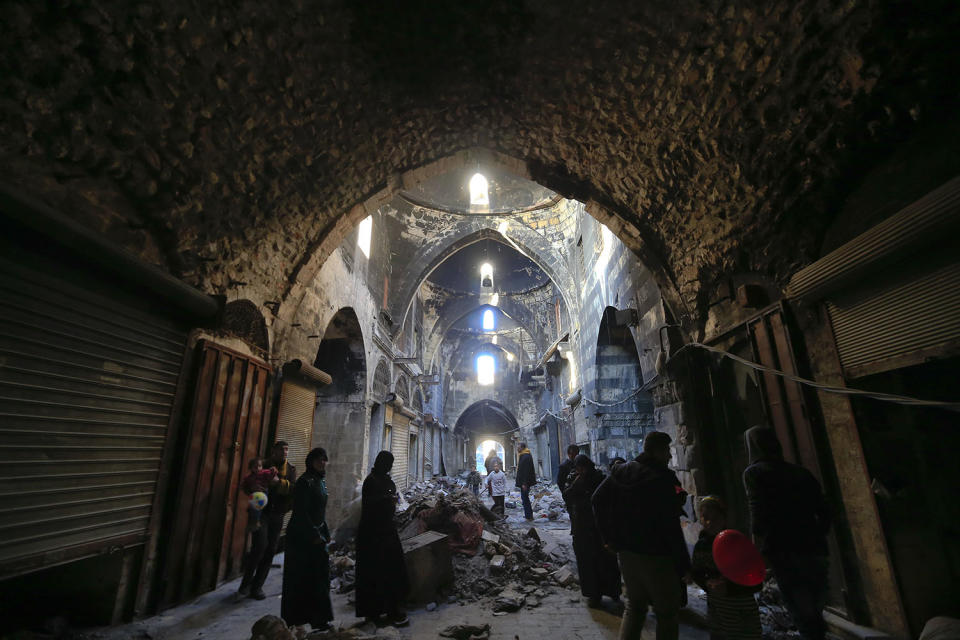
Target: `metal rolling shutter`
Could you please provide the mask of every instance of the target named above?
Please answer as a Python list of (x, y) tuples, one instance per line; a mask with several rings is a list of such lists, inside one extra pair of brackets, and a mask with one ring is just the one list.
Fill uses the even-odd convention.
[(137, 300), (121, 301), (121, 294), (102, 296), (87, 291), (82, 274), (69, 274), (80, 286), (7, 261), (0, 261), (0, 289), (5, 301), (0, 307), (0, 542), (0, 577), (8, 577), (111, 550), (145, 543), (162, 455), (187, 337), (186, 330), (163, 318), (137, 309)]
[(935, 352), (960, 346), (960, 263), (954, 263), (916, 275), (904, 275), (892, 282), (884, 282), (883, 286), (856, 290), (832, 297), (827, 304), (833, 325), (840, 359), (847, 377), (853, 378), (872, 373), (920, 363)]
[[(296, 468), (298, 475), (305, 472), (304, 462), (311, 446), (314, 412), (316, 401), (316, 387), (288, 378), (283, 383), (278, 411), (276, 434), (275, 440), (282, 440), (288, 443), (288, 459)], [(287, 513), (287, 522), (291, 514)]]
[(399, 491), (405, 489), (408, 485), (407, 471), (408, 467), (409, 427), (409, 419), (401, 414), (399, 411), (394, 411), (393, 416), (392, 452), (395, 458), (391, 476)]

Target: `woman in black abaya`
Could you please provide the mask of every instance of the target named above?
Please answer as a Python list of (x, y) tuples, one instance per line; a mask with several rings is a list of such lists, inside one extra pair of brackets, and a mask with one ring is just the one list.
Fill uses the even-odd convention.
[(325, 519), (327, 492), (324, 477), (328, 456), (323, 448), (315, 448), (306, 456), (306, 472), (297, 479), (293, 492), (292, 516), (287, 527), (282, 591), (281, 616), (289, 626), (309, 623), (314, 630), (326, 630), (333, 617), (331, 602), (329, 595), (329, 558), (327, 547), (330, 536)]
[(358, 617), (387, 622), (394, 625), (405, 625), (408, 621), (402, 606), (408, 590), (408, 581), (401, 543), (393, 519), (398, 499), (396, 487), (389, 475), (394, 459), (389, 451), (381, 451), (377, 456), (371, 472), (363, 483), (361, 515), (357, 537), (356, 564), (356, 613)]

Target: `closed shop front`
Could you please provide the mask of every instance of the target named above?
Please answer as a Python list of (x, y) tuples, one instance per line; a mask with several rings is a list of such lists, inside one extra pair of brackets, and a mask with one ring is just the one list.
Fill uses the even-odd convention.
[[(0, 428), (3, 443), (0, 447), (0, 581), (6, 606), (27, 611), (35, 603), (19, 600), (34, 574), (42, 574), (52, 590), (82, 609), (90, 598), (89, 621), (108, 622), (129, 615), (139, 579), (151, 573), (164, 488), (163, 471), (169, 459), (169, 441), (177, 418), (178, 390), (190, 326), (217, 312), (215, 301), (140, 263), (53, 211), (3, 191), (0, 195), (0, 257)], [(16, 247), (6, 241), (17, 233)]]

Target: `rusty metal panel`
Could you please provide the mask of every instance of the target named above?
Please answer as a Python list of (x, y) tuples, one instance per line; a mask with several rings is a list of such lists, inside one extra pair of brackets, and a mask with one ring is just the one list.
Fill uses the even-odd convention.
[[(92, 291), (105, 285), (87, 287), (50, 276), (55, 266), (38, 262), (35, 269), (0, 260), (0, 293), (4, 298), (0, 320), (0, 579), (126, 546), (143, 544), (147, 538), (162, 454), (186, 343), (186, 330), (170, 321), (139, 309), (142, 303), (124, 293), (108, 298)], [(84, 281), (83, 274), (73, 274), (73, 280)]]
[(235, 449), (230, 475), (231, 481), (227, 493), (227, 507), (226, 522), (233, 527), (226, 531), (218, 569), (218, 581), (224, 581), (239, 574), (245, 546), (247, 520), (246, 497), (239, 493), (239, 481), (247, 471), (247, 461), (258, 454), (264, 423), (264, 398), (267, 393), (269, 373), (261, 367), (248, 366), (243, 398), (240, 405), (240, 414), (237, 425), (237, 442), (240, 446)]
[[(785, 404), (783, 391), (780, 377), (768, 372), (763, 372), (762, 378), (763, 382), (762, 388), (771, 422), (776, 432), (782, 448), (784, 457), (787, 461), (794, 462), (798, 459), (788, 416), (788, 408)], [(758, 362), (769, 368), (778, 369), (778, 363), (774, 353), (769, 331), (762, 316), (748, 323), (754, 350)]]
[(197, 348), (201, 351), (184, 453), (180, 489), (173, 517), (164, 573), (165, 588), (162, 604), (167, 606), (213, 589), (223, 580), (233, 576), (239, 571), (244, 545), (246, 510), (237, 506), (246, 502), (239, 494), (238, 484), (246, 471), (246, 460), (259, 454), (260, 439), (263, 428), (265, 398), (268, 392), (270, 373), (266, 365), (258, 360), (203, 340)]

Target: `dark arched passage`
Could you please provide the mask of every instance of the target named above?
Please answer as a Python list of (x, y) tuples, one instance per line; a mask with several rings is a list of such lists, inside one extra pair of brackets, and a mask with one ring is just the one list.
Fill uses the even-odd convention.
[(334, 527), (340, 520), (340, 509), (352, 498), (357, 478), (362, 474), (366, 391), (366, 363), (363, 336), (357, 316), (352, 308), (346, 307), (339, 310), (329, 322), (318, 349), (315, 365), (331, 374), (333, 383), (318, 390), (313, 432), (312, 447), (325, 447), (330, 458), (327, 468), (327, 483), (330, 500), (327, 511), (328, 520)]

